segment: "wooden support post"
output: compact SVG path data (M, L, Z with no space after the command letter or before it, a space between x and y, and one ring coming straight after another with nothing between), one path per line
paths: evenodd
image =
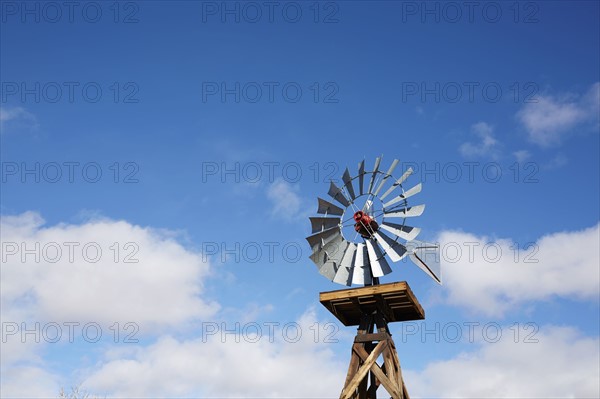
M377 399L376 391L382 385L394 399L408 399L405 386L401 376L400 366L393 339L389 333L385 319L377 313L363 315L352 348L350 364L344 387L339 399ZM383 359L383 366L378 365L377 360L381 355ZM372 333L375 323L379 329L377 334Z
M425 319L424 311L406 282L394 283L321 293L320 298L321 303L346 326L358 325L357 333L352 346L350 363L340 399L376 399L378 387L383 386L393 399L410 399L403 379L397 351L388 326L389 322ZM384 360L378 363L380 357Z

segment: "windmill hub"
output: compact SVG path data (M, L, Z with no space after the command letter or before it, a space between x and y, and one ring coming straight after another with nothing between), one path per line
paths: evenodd
M353 217L356 222L354 226L356 232L360 234L364 238L371 238L376 231L378 230L379 226L377 222L371 217L363 211L356 211Z

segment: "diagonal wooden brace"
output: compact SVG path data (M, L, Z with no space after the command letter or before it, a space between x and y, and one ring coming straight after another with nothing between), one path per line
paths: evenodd
M340 399L350 399L354 395L357 388L360 383L367 374L379 356L387 345L387 341L380 341L375 347L372 352L365 357L364 362L360 367L350 382L344 389L341 394ZM365 353L364 348L359 344L353 344L353 351L361 350ZM380 371L379 367L377 367Z
M402 398L402 389L398 385L396 381L390 380L377 363L374 360L369 368L374 373L377 378L390 394L394 395L395 397ZM367 360L369 355L362 346L355 349L357 353L364 362L363 367L367 365ZM382 352L385 352L388 348L387 341L380 341L383 342L387 342Z

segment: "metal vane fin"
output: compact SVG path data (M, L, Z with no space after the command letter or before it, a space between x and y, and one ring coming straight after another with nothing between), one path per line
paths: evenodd
M318 208L317 213L319 214L332 215L342 216L345 210L341 208L336 205L329 202L319 197L318 198Z
M354 259L354 263L352 279L352 284L360 284L364 285L366 283L370 284L372 280L372 276L368 262L367 255L365 244L359 243L357 244L356 253Z
M422 205L418 205L410 207L406 207L406 208L391 212L384 212L384 217L400 217L400 218L420 216L424 211L425 206L423 203Z
M398 242L391 239L391 238L379 231L374 234L377 239L377 241L381 246L387 255L389 255L391 260L395 262L399 261L407 255L407 250L405 246Z
M364 194L364 184L365 166L365 162L364 160L359 164L358 169L359 189L360 196Z
M397 203L421 192L422 188L422 184L420 183L410 189L406 191L389 201L383 204L384 208L388 208L392 205Z
M413 169L409 168L389 189L379 198L383 200L393 191L399 186L413 173Z
M306 237L306 239L311 247L313 251L317 250L322 247L328 242L335 238L337 236L341 237L340 228L331 229Z
M323 248L317 251L309 257L319 268L319 272L330 280L333 280L340 265L343 254L343 248L345 243L348 243L340 235L323 246Z
M330 229L339 226L340 222L341 222L341 218L316 217L310 217L312 233L314 233Z
M367 251L373 277L381 277L392 272L392 271L384 255L379 248L375 240L371 239L367 239L365 242L367 247Z
M390 167L384 176L374 193L373 192L374 196L377 196L384 185L386 180L390 177L392 176L394 170L399 162L399 160L398 159L394 159Z
M375 182L380 164L381 160L381 158L379 157L377 157L375 163L373 172L372 172L370 181L368 191L367 193L371 194L372 192L373 186Z
M352 181L348 168L346 168L342 178L344 182L344 186L348 192L353 201L356 197L353 186Z
M345 250L342 258L337 272L333 280L334 282L348 286L352 285L352 277L353 271L352 264L355 252L356 252L356 244L348 242L348 244Z
M329 195L341 204L345 206L346 207L350 206L350 202L348 200L344 195L340 188L335 185L335 183L331 182L330 183L330 188L328 194Z
M413 240L420 232L420 228L397 224L385 221L383 221L380 227L386 230L407 241Z

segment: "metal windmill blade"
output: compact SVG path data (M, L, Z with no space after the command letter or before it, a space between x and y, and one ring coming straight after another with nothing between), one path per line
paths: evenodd
M341 235L336 235L333 239L329 241L319 249L314 252L310 257L319 269L320 273L331 280L334 279L340 264L343 254L342 248L346 242Z
M414 240L422 229L404 223L424 214L425 204L409 205L409 200L423 190L420 182L407 190L403 185L413 172L410 167L397 180L392 176L400 161L394 159L385 173L380 170L382 156L375 159L373 171L365 172L365 160L359 163L357 176L352 177L347 167L342 176L343 186L339 187L331 181L328 195L342 207L318 197L318 214L324 216L310 217L312 235L306 238L312 250L310 258L317 266L321 274L334 282L349 286L353 284L366 285L379 284L379 278L393 272L388 259L392 262L397 262L407 257L422 270L437 282L441 284L441 273L436 245ZM358 192L353 181L358 179ZM342 229L350 227L349 232Z
M341 222L341 218L319 217L310 217L311 224L312 228L312 233L314 233L330 229L338 226Z
M381 158L379 157L377 158L376 158L373 172L371 172L371 177L369 185L368 194L372 193L372 190L379 171L380 161L381 163Z
M352 183L352 179L349 172L348 168L346 168L342 178L344 183L344 187L347 191L351 199L354 200L356 197L354 190L353 184Z
M339 284L350 286L352 282L353 274L353 265L354 259L356 252L356 244L348 242L344 252L337 271L334 277L333 281Z
M318 197L318 208L317 212L318 214L329 215L335 215L342 216L344 213L344 209L341 208L336 205Z
M350 202L349 201L344 194L343 191L332 182L330 182L330 188L328 194L329 195L334 199L344 206L346 207L350 206Z

